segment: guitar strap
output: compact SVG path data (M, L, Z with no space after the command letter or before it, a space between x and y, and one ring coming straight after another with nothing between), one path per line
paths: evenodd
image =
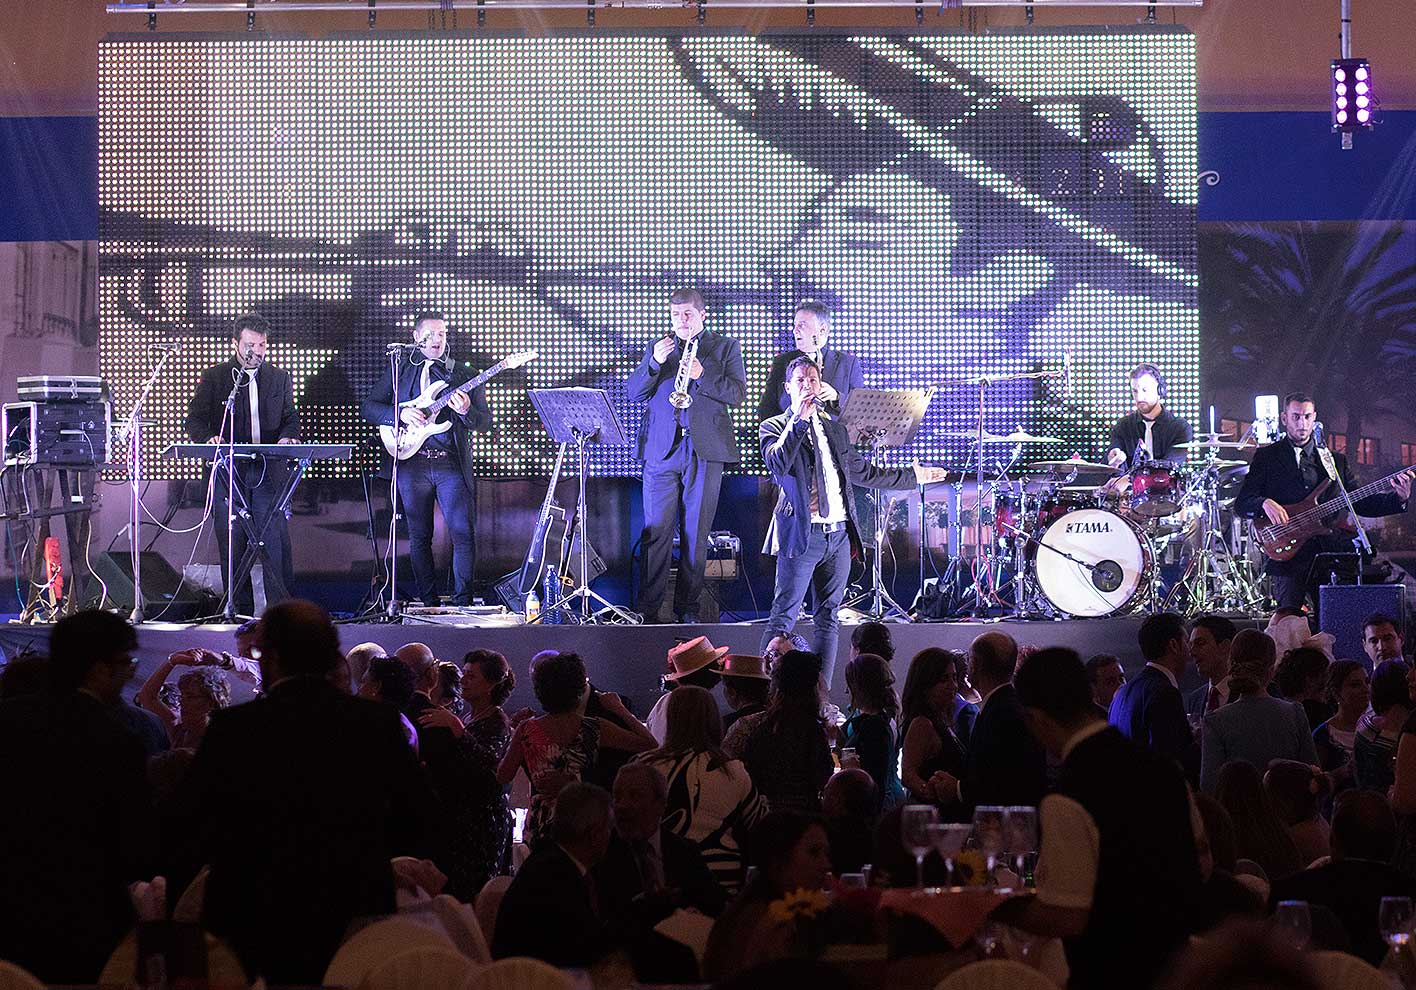
M1325 447L1318 447L1317 452L1318 458L1330 480L1334 481L1338 481L1338 474L1335 464L1335 460L1331 451Z

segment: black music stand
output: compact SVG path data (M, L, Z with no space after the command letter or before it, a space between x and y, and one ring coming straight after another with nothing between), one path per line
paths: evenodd
M606 613L624 624L638 624L643 620L634 613L607 600L589 587L588 563L589 553L587 494L588 468L588 445L625 446L628 442L604 389L570 387L529 390L528 394L549 435L559 444L573 444L576 450L579 475L575 524L580 530L573 589L556 601L544 603L541 612L531 623L539 623L544 616L563 610L576 615L580 624L595 624L610 620L601 616ZM597 612L591 609L591 599L603 607ZM578 612L571 607L573 599L579 602Z
M883 449L896 449L910 442L918 431L935 390L884 390L852 389L848 396L841 419L853 444L868 448L872 454ZM870 588L841 607L852 608L869 603L862 613L877 621L911 622L910 614L883 589L882 552L887 526L886 514L882 510L882 495L880 489L871 489L870 496L874 510L875 547L870 574Z

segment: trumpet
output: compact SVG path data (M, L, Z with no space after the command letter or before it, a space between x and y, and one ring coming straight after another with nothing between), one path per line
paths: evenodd
M677 409L685 409L692 405L693 398L688 392L691 368L696 358L699 337L695 336L687 342L682 355L674 381L673 391L669 397L670 404Z

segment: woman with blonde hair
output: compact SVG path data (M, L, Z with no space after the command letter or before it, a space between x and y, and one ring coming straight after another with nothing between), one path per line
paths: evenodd
M759 794L742 762L728 756L722 749L722 723L718 705L711 692L696 686L682 686L670 693L666 707L665 744L636 758L660 770L669 783L664 825L674 833L697 843L714 877L730 892L741 886L743 867L742 850L746 834L767 812L767 801Z

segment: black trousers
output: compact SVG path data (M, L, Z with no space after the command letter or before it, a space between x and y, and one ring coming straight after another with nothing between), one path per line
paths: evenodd
M434 503L440 506L452 543L452 570L454 578L453 604L468 605L472 602L475 555L474 517L475 513L475 495L468 487L454 453L450 452L440 457L428 457L425 450L398 464L398 491L405 515L409 538L409 553L413 571L416 597L426 604L435 605L439 600L439 586L433 557Z
M236 464L237 511L246 513L247 519L236 518L232 530L232 542L237 567L250 546L245 521L258 533L265 527L260 552L255 562L262 564L266 603L272 605L290 596L294 578L287 519L284 513L276 512L276 505L289 476L290 464L287 460L258 458L254 460L238 460ZM217 470L213 509L224 582L227 572L227 510L228 480L224 470ZM249 573L236 581L233 598L237 613L255 615L253 587Z
M640 539L640 584L635 609L651 620L658 613L666 595L673 539L676 529L680 539L680 557L673 609L679 619L696 613L704 582L708 537L717 508L724 464L704 459L693 450L690 436L684 435L660 462L645 462L643 472L643 497L644 527Z

